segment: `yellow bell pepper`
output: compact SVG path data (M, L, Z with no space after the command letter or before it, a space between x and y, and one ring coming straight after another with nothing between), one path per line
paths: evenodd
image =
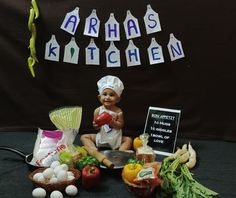
M133 141L133 147L135 151L140 147L143 146L142 140L139 135L137 138L136 136L134 140Z
M140 164L126 164L123 169L122 174L125 179L130 182L133 183L133 181L136 177L139 171L142 169L142 165Z

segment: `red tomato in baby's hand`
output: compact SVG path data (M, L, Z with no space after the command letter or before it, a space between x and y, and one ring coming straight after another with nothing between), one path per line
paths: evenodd
M95 121L95 123L99 126L101 126L105 124L109 124L112 119L112 117L109 113L105 112L102 113L96 117L94 121Z

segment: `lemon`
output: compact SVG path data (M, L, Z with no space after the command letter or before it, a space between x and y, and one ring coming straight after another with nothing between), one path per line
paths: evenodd
M87 156L87 151L83 148L81 146L77 146L75 147L76 151L79 151L77 152L81 153L82 157Z

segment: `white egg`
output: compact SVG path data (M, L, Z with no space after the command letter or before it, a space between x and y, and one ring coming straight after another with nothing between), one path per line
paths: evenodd
M50 198L63 198L63 195L60 191L56 190L54 191L50 194Z
M54 184L58 182L58 179L55 177L51 177L53 178L50 178L49 182L50 184Z
M75 196L78 192L78 191L77 187L73 185L70 185L66 187L65 191L67 195L71 196Z
M71 171L69 171L67 172L68 176L74 176L74 173Z
M65 181L67 180L67 171L63 170L60 170L57 175L58 182Z
M60 166L60 162L58 161L53 161L50 166L50 168L54 168L53 169L58 166Z
M60 165L62 169L68 171L69 168L67 164L62 164Z
M71 181L72 180L76 178L73 176L68 176L67 179L67 181Z
M56 176L60 170L61 172L62 168L61 166L58 166L54 168L54 172Z
M37 173L33 175L33 179L34 181L38 181L38 178L41 176L43 176L43 173Z
M50 179L54 174L54 170L52 168L48 168L44 170L43 173L44 177L48 179Z
M42 175L44 174L40 175L37 179L38 182L44 183L45 181L44 175Z
M46 197L46 190L42 188L35 188L32 192L32 196L35 198L42 198Z

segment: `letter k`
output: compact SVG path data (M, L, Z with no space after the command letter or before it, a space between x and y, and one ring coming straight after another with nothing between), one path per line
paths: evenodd
M57 49L57 47L52 47L52 43L50 43L49 48L49 52L48 57L50 57L52 53L55 57L56 55L57 54L53 51Z

